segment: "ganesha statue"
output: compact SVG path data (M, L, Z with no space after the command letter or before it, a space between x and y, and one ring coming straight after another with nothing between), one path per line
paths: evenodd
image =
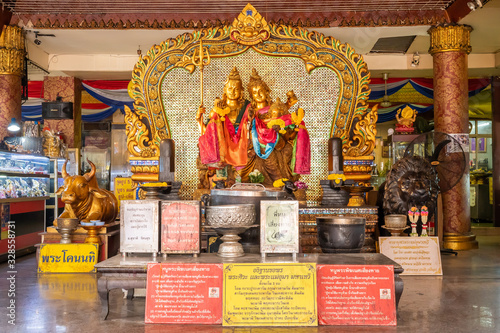
M200 161L204 168L198 167L203 174L199 179L205 179L207 175L212 175L219 180L225 178L227 186L239 181L246 183L250 182L249 175L255 170L259 170L263 176L262 184L267 187L272 187L274 182L281 179L292 181L297 181L301 174L310 174L310 144L309 135L304 122L304 110L298 107L298 100L292 90L287 93L287 101L282 103L279 98L273 102L270 97L271 90L254 68L247 87L250 101L243 99L243 85L238 70L234 68L225 84L223 98L215 100L214 107L210 112L208 123L203 121L204 108L199 108L197 118L201 133L199 140ZM204 181L205 187L208 182Z
M416 119L417 111L408 106L397 111L396 118L397 122L395 130L397 134L410 134L414 132L413 124Z

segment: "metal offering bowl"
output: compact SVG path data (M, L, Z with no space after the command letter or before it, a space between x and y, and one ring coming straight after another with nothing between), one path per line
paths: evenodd
M247 227L253 225L256 219L255 204L238 204L236 205L206 206L205 210L206 214L206 223L213 228L230 228Z
M57 218L57 228L66 229L75 229L77 226L79 222L79 219L75 218Z
M366 222L365 218L357 217L318 217L316 220L317 222L318 242L321 248L324 253L341 253L360 252L365 240L365 228Z
M407 217L406 215L398 214L390 214L392 215L387 215L384 217L385 221L385 226L388 228L405 228L406 230L407 224Z
M56 230L60 233L61 237L60 243L64 244L68 244L71 243L71 235L74 231L78 225L79 219L75 218L57 218L57 225Z

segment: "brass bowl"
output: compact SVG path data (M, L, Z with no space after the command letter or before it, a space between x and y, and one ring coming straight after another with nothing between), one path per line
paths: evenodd
M79 219L75 218L57 218L57 228L64 229L75 229L77 226L79 222Z

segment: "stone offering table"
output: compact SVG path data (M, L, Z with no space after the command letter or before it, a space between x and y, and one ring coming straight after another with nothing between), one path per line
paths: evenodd
M306 254L302 253L297 255L297 260L292 260L292 256L287 255L262 257L258 254L248 254L243 257L229 259L220 257L214 254L202 254L196 258L186 255L173 256L165 259L157 257L156 263L208 264L235 263L248 263L252 264L271 263L315 263L319 265L392 265L394 268L394 276L396 300L396 309L402 294L404 286L403 281L399 275L404 271L401 266L384 255L379 253L322 254ZM109 311L109 291L113 289L123 289L132 290L135 288L146 288L147 278L147 264L152 261L151 256L130 256L123 258L120 254L97 264L95 267L98 274L98 291L102 305L102 315L105 320Z

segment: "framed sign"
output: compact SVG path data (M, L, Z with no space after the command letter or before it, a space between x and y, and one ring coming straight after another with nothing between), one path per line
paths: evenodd
M386 266L382 265L317 265L318 303L319 325L389 325L393 326L397 325L394 274L394 267L390 265Z
M159 250L159 201L155 200L124 200L121 202L120 219L120 252L125 253L151 253L156 254Z
M298 201L288 200L290 201L261 201L261 237L260 250L263 257L267 253L291 253L295 254L299 252L299 206Z
M223 264L186 264L148 263L145 315L145 323L204 324L222 324ZM186 332L191 331L186 328Z
M165 254L182 253L200 254L200 201L161 201L161 252Z
M244 263L224 264L223 277L223 326L318 326L316 263L277 263Z
M379 237L380 252L400 265L404 268L404 272L400 275L443 275L439 242L439 237Z

